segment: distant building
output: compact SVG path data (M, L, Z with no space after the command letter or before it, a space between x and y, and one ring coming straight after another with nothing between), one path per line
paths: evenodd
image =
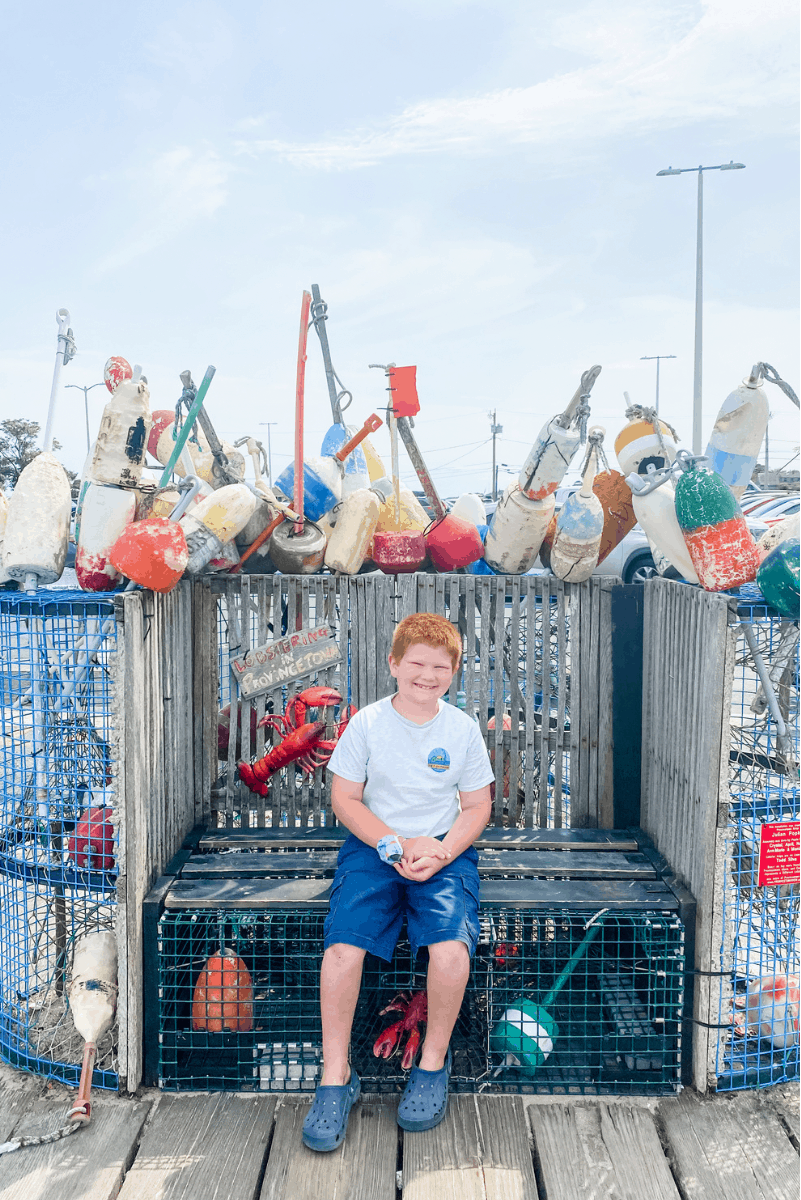
M801 484L801 472L797 469L785 468L777 471L771 470L766 472L763 464L757 463L752 475L752 481L758 484L763 488L791 491L798 491Z

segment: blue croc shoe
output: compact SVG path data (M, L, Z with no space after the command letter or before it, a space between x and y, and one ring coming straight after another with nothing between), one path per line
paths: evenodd
M418 1067L413 1067L398 1108L397 1123L404 1130L413 1132L433 1129L444 1119L447 1109L449 1080L452 1064L451 1052L449 1047L444 1067L437 1071L428 1071Z
M359 1099L361 1088L359 1077L352 1069L349 1084L336 1086L318 1086L311 1108L304 1121L302 1135L303 1143L309 1148L316 1151L332 1151L341 1145L344 1140L350 1111L354 1103Z

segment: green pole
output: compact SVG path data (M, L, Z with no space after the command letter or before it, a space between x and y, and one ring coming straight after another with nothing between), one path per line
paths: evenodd
M160 489L166 486L176 463L180 456L204 402L205 396L216 371L215 367L210 365L207 369L176 441L168 463L164 469L159 485Z
M590 927L582 941L573 953L546 996L540 1002L541 1007L548 1009L572 973L578 963L601 928L600 924L595 924Z

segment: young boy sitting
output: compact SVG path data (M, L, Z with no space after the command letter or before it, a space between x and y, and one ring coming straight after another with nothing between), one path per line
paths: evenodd
M490 817L490 784L494 777L478 725L460 710L442 700L462 659L462 641L455 627L441 616L419 613L405 618L395 630L389 664L398 692L360 710L348 725L329 763L333 812L351 832L340 851L326 924L321 979L321 1005L324 1073L303 1128L303 1142L313 1150L333 1150L343 1141L351 1107L360 1095L360 1080L349 1064L350 1037L366 951L390 962L405 918L413 954L428 947L427 1028L418 1066L413 1067L398 1110L398 1124L410 1131L431 1129L445 1117L451 1061L449 1041L459 1013L478 936L478 858L473 844ZM391 852L396 837L403 851L400 861L387 861L387 842Z

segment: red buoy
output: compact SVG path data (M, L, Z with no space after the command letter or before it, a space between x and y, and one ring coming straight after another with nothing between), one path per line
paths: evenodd
M157 592L169 592L176 586L186 567L188 560L188 551L184 533L179 524L160 517L156 517L133 523L127 527L117 540L109 553L109 560L120 573L139 585Z
M450 572L470 564L483 557L484 547L476 526L448 513L430 527L425 539L427 551L432 563L439 572Z
M104 381L109 392L113 393L123 381L132 379L133 371L128 361L123 356L112 356L107 361L104 367Z
M109 820L111 810L103 807L92 807L85 811L77 823L74 834L68 839L68 849L69 855L79 868L98 870L111 870L114 866L114 830Z
M156 410L151 413L152 425L148 436L147 449L152 458L158 461L157 448L159 440L164 430L173 425L175 420L175 414L174 410L165 409L163 410Z
M388 574L401 573L411 573L420 569L426 558L426 546L424 534L417 530L406 529L393 532L375 532L373 539L372 561L383 571Z

